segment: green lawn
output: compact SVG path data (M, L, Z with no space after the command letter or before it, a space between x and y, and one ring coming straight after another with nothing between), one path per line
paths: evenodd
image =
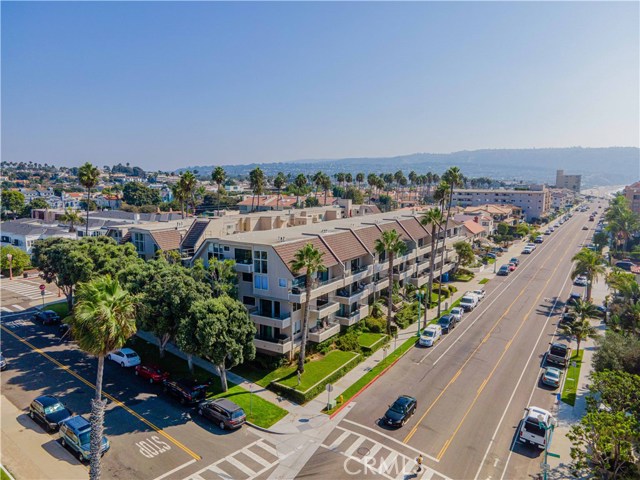
M466 274L468 275L454 275L453 279L454 281L467 282L468 282L475 277L471 274Z
M158 347L138 337L134 337L127 342L127 346L133 348L140 356L144 362L156 364L170 373L172 378L179 378L192 377L202 381L207 380L212 382L208 390L208 397L227 397L244 409L250 422L267 429L285 416L287 411L254 394L230 382L228 384L228 391L223 393L219 377L195 365L193 374L189 371L187 361L167 352L164 357L160 358Z
M361 333L358 337L358 342L360 346L369 348L371 347L385 337L385 334L379 333Z
M565 373L566 377L561 397L562 401L570 405L575 405L576 393L578 385L580 371L584 350L577 351L579 352L574 352L571 358L569 366ZM573 366L573 362L575 362L575 367Z
M10 478L6 471L4 467L3 467L1 468L0 469L0 480L10 480Z
M358 354L354 352L347 352L339 350L332 350L321 359L305 363L305 370L301 377L301 382L299 386L296 371L296 365L288 367L283 371L284 375L277 378L278 383L300 391L305 391L357 356Z
M47 305L46 304L45 309L55 311L63 320L67 315L68 317L68 310L66 300L65 302L55 303L56 304Z
M489 282L489 279L488 278L484 278L479 281L479 284L485 284Z
M399 357L403 356L407 351L415 345L417 340L415 336L408 339L399 347L354 383L346 389L340 397L342 398L342 403L326 413L331 414L345 402L350 399Z

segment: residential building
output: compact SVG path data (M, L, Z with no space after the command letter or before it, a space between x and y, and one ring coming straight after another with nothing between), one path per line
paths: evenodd
M563 170L557 170L556 175L556 188L563 188L571 190L574 192L580 193L581 187L581 175L565 175Z
M454 190L452 200L454 205L465 207L474 207L489 204L495 204L501 206L514 206L520 208L524 216L525 220L530 221L544 217L548 214L551 203L549 191L546 187L542 186L535 190L527 190L485 189L466 189Z
M319 343L338 333L341 328L353 325L368 315L370 303L388 287L388 257L375 251L375 243L384 231L395 229L407 246L407 252L393 261L393 279L402 286L407 282L419 287L428 281L431 247L430 227L422 225L415 212L406 210L387 213L380 213L276 229L240 233L206 239L199 244L190 262L200 259L206 264L213 258L235 260L238 274L239 298L248 308L257 330L255 342L257 350L267 354L292 356L300 344L302 324L302 306L309 302L309 341ZM306 298L304 272L292 272L291 263L295 253L307 243L311 243L322 252L326 271L315 274L313 290L309 299ZM435 265L437 276L442 260L444 274L454 268L457 258L452 244L466 238L461 225L451 220L446 231L446 246L440 245Z
M141 224L127 226L127 235L117 240L121 243L128 241L133 243L139 256L147 261L154 258L158 250L167 251L178 251L181 243L187 232L195 220L192 216L188 218L163 222L152 222ZM115 227L109 231L115 230Z
M632 211L638 215L640 215L640 182L635 182L635 183L625 187L623 191L623 194L628 201L630 207Z
M467 221L471 221L481 226L487 233L487 235L494 233L494 230L497 223L494 223L493 218L489 215L483 213L469 214L462 213L458 213L453 216L454 220L460 223L466 223Z
M477 240L488 237L488 231L476 221L472 220L466 220L463 224L464 229L467 236L473 240Z
M68 227L62 227L55 225L45 225L31 219L27 218L2 222L0 225L0 237L2 245L11 245L19 248L29 254L31 254L34 241L55 237L76 239L76 233L69 233Z
M560 210L567 208L570 205L574 205L576 202L578 193L572 190L565 188L556 188L550 189L551 201L551 206L553 209Z

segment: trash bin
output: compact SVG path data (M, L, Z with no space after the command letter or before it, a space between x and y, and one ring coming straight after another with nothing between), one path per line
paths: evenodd
M29 276L27 272L24 272L23 274L23 278L28 278L28 276Z
M442 279L443 283L449 281L449 272L447 272L442 275Z

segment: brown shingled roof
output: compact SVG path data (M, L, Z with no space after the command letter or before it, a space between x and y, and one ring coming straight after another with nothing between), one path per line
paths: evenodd
M323 257L324 266L327 268L340 263L322 241L317 237L308 237L310 238L288 243L277 244L273 247L276 253L282 260L286 266L291 272L291 267L290 262L294 259L295 253L308 243L310 243L321 252L324 253ZM307 269L304 269L294 275L301 275L305 273Z
M411 238L399 224L395 221L389 221L391 222L383 223L379 224L379 226L382 231L386 231L395 230L399 234L401 239L405 241L411 241Z
M430 237L429 233L425 230L416 218L406 218L408 219L399 220L399 222L416 241L422 238Z
M150 232L151 236L160 249L164 251L180 249L179 248L182 237L180 233L176 230L166 230L164 231L154 231Z
M328 244L328 245L338 258L342 262L368 254L366 250L351 231L346 231L336 234L322 235L322 240Z
M375 242L380 236L380 232L376 226L368 226L363 228L356 228L353 230L356 235L361 241L369 252L375 252Z

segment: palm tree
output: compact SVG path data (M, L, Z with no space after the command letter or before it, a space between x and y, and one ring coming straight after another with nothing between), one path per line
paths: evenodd
M387 315L387 334L391 334L392 307L393 305L393 262L395 257L404 254L407 247L405 243L401 238L397 231L394 228L393 230L382 232L381 236L375 242L375 250L380 255L386 254L388 258L388 297L387 306L388 310Z
M252 191L253 195L252 200L252 212L254 209L254 203L256 195L258 196L258 204L256 208L259 208L260 196L263 192L265 179L263 171L258 167L252 169L249 175L250 187Z
M59 217L59 220L66 223L67 221L69 224L69 232L72 233L76 231L74 227L75 224L80 224L84 223L84 220L78 212L69 208L65 210L65 213Z
M107 275L79 285L76 298L77 302L69 321L72 333L82 351L97 357L98 363L95 391L95 397L92 402L91 414L90 455L90 479L95 480L101 478L101 449L103 434L104 411L106 404L102 399L102 390L104 359L109 352L122 348L126 341L136 333L136 308L135 297L122 287L118 280Z
M426 297L424 317L424 324L426 328L428 306L431 301L433 286L433 277L438 235L438 234L443 218L442 212L439 208L435 207L424 213L421 219L421 223L424 225L430 225L431 229L431 249L429 273L428 290Z
M357 173L355 178L358 183L358 187L361 188L362 188L362 184L364 181L365 176L364 173L360 172L358 173Z
M324 206L326 206L327 202L327 194L329 190L330 190L332 186L331 179L328 175L324 174L323 173L321 187L322 187L324 194Z
M351 184L353 180L353 177L351 173L346 173L345 176L345 181L347 184Z
M226 179L226 173L223 167L218 166L213 170L211 178L213 182L217 185L217 198L218 202L217 209L217 215L220 216L220 209L221 197L224 183Z
M294 181L294 184L296 188L297 201L296 202L299 208L300 204L300 194L303 193L307 185L307 178L302 173L297 175Z
M587 338L593 338L597 337L597 331L591 324L588 319L576 319L576 320L567 324L564 324L560 327L563 333L568 336L575 339L577 343L576 356L580 348L581 341Z
M305 286L306 296L304 305L302 331L302 341L298 361L298 371L301 375L304 371L304 365L306 345L308 336L308 328L309 312L311 293L314 281L314 275L318 272L322 272L327 271L322 259L324 252L319 251L313 244L309 242L294 254L294 258L290 261L291 269L294 274L305 273Z
M634 234L640 230L640 218L629 207L628 201L624 196L620 195L612 200L611 205L605 216L608 222L607 229L612 235L615 247L622 246L622 251L626 250L629 241Z
M440 211L443 213L449 189L449 185L445 181L441 181L436 188L433 196L434 200L438 203ZM440 240L443 239L443 247L446 239L442 233L443 229L443 224L445 219L443 214L442 217L436 238L435 249L434 255L437 253ZM438 299L438 316L440 316L441 310L441 291L439 288ZM441 262L444 263L444 256L445 248L442 248L441 255Z
M281 191L282 187L286 184L286 178L282 172L279 172L274 179L273 184L276 189L277 189L277 193L276 210L279 210L279 203L281 195Z
M192 209L192 214L195 215L195 211L197 184L197 178L191 171L187 171L182 174L178 183L180 190L181 188L183 199L187 206L187 214L188 212L188 206L190 202Z
M171 188L173 197L180 205L182 218L185 219L185 200L184 193L182 187L179 182L172 185Z
M604 259L601 255L587 248L582 248L571 260L576 263L571 275L571 279L573 280L577 277L583 275L587 277L586 297L587 301L591 300L592 285L600 276L605 274L606 271L603 265Z
M95 187L98 183L100 173L98 169L90 163L88 161L78 169L78 177L80 184L87 189L86 215L87 217L85 235L88 236L89 222L89 215L90 199L91 189Z
M450 167L443 175L443 180L447 183L449 187L447 207L447 213L445 221L443 222L444 230L443 248L442 253L443 258L440 267L440 276L441 278L444 264L444 257L446 250L446 240L447 232L451 215L452 200L454 189L462 185L462 175L458 167Z

